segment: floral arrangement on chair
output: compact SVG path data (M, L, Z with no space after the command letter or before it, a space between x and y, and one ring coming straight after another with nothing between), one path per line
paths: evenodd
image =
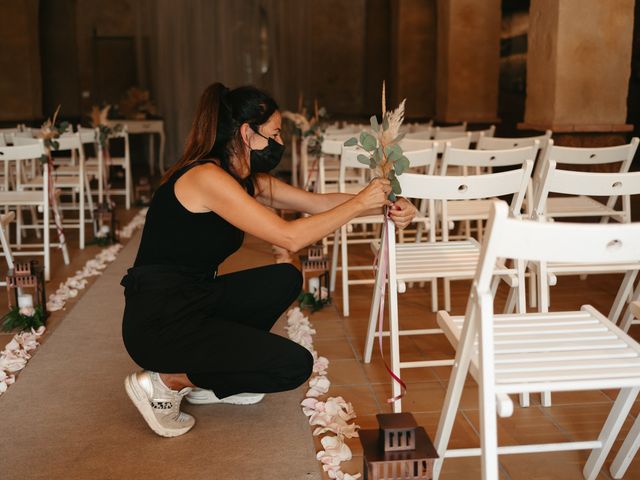
M371 133L363 130L358 138L352 137L343 144L348 147L358 146L368 154L359 154L357 158L362 163L370 166L378 176L387 178L391 181L392 191L389 195L389 200L394 201L401 192L401 187L396 177L409 168L409 161L404 155L399 142L405 137L399 131L404 119L405 104L406 99L401 102L398 108L392 111L386 111L385 86L383 82L382 95L382 121L381 125L374 114L370 119Z
M53 117L47 119L42 125L38 136L43 140L47 153L40 158L43 163L48 161L51 157L51 151L59 149L59 143L56 139L66 132L69 127L69 122L65 121L57 125L55 124L62 105L58 105L58 106L54 113Z
M299 97L298 113L287 111L282 111L282 117L293 122L296 128L295 133L301 138L310 137L308 146L309 152L315 155L320 153L322 144L327 126L329 117L326 108L322 107L319 108L317 100L314 100L314 115L308 118L307 110L302 103L302 96Z
M107 105L102 108L95 105L92 108L90 115L91 123L91 127L99 129L99 138L97 139L99 143L108 157L108 140L115 134L120 133L123 129L123 124L115 124L113 127L109 126L108 119L109 112L111 108L111 105Z

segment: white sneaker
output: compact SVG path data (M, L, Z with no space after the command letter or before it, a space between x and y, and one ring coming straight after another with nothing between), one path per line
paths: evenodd
M251 393L241 393L220 399L215 395L213 391L199 388L193 388L192 391L187 394L186 399L190 404L208 404L223 403L239 405L247 405L259 403L264 398L265 394Z
M165 386L157 372L143 371L129 375L125 379L125 388L128 395L151 429L160 436L167 437L174 437L184 434L194 426L196 420L190 415L180 411L180 405L183 397L191 391L190 386L179 391L172 390Z

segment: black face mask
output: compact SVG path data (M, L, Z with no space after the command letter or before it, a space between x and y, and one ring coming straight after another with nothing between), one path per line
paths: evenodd
M268 145L264 148L260 150L250 150L250 168L252 173L267 173L277 166L281 159L285 150L285 146L279 143L270 137L266 137L257 131L253 130L260 136L268 140Z

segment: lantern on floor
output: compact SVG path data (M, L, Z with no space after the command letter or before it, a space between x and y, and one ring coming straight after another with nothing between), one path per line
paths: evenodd
M93 221L94 223L94 235L98 243L117 243L118 239L117 234L117 222L114 208L109 201L104 201L95 208Z
M422 480L430 480L433 476L433 465L438 456L432 443L423 427L418 427L413 415L409 413L397 413L393 414L377 414L379 430L359 430L359 437L363 448L364 462L363 468L364 474L364 480L397 480L401 479Z
M46 297L44 275L44 269L38 265L37 261L33 260L29 262L19 263L14 263L14 267L9 269L6 279L6 284L8 299L8 305L11 310L15 308L19 309L21 313L25 311L35 311L36 307L41 307L42 311L43 323L47 316L46 305Z
M317 274L310 277L308 283L308 288L311 293L317 292L318 299L322 301L322 288L326 289L327 295L326 302L329 303L331 299L330 297L329 278L330 265L329 258L323 254L323 249L322 245L311 245L307 251L307 255L300 255L301 266L301 270L303 278L303 290L307 279L307 274Z
M142 177L136 185L135 188L135 198L137 202L142 205L147 205L151 198L151 186L147 177Z

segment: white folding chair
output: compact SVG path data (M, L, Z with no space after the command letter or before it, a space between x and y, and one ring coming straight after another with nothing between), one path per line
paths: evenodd
M54 173L53 179L54 189L64 190L71 197L71 201L64 204L60 201L59 210L76 210L78 215L78 219L62 219L63 228L79 229L79 249L85 249L86 211L85 203L88 180L85 174L85 161L80 132L64 134L57 138L58 147L55 152L71 152L71 163L58 167ZM18 172L17 190L36 190L41 189L46 177L43 173L23 181L23 176ZM39 228L37 223L29 225L23 224L19 210L17 227L19 239L21 229L35 229ZM16 138L16 143L26 144L37 142L37 139L22 139ZM91 195L89 205L93 215ZM79 200L76 201L76 194Z
M341 250L341 275L343 302L343 316L349 316L349 285L374 284L374 279L349 279L349 270L370 270L372 265L358 266L349 265L348 244L367 244L371 243L371 238L361 238L348 240L347 235L349 225L381 225L383 221L383 215L370 215L356 218L341 227L334 235L331 278L331 289L335 286L338 253L337 248L339 242ZM339 181L339 192L357 194L365 186L361 184L346 183L346 172L350 169L364 171L369 171L370 167L359 162L357 156L366 152L357 148L344 147L342 151L340 162ZM403 154L409 160L410 169L423 169L424 173L432 174L435 167L437 144L435 148L425 148L417 150L403 150ZM423 215L417 215L413 222L426 222L427 218Z
M387 233L375 248L380 257L386 257L386 269L378 268L372 300L364 354L364 363L370 363L375 336L390 336L391 354L391 370L400 378L402 368L416 368L451 364L450 360L400 362L399 339L400 335L426 335L443 333L440 329L399 330L397 294L404 292L406 282L432 281L432 285L440 278L470 279L474 277L480 252L480 244L473 238L460 241L448 241L446 237L441 241L435 241L434 226L435 220L431 214L431 242L396 244L394 223L386 220ZM398 176L405 198L427 198L430 203L430 213L435 210L433 204L435 200L448 200L482 198L513 194L510 212L516 217L519 213L533 165L532 161L526 161L522 168L506 172L463 177L405 174ZM502 278L511 287L506 308L510 309L515 302L518 311L524 311L524 269L517 270L501 261L494 262L497 278ZM376 333L382 287L386 275L388 280L389 331ZM400 384L393 382L393 397L400 395ZM401 400L396 400L393 406L395 412L401 411ZM432 288L432 310L437 311L437 298L433 298ZM450 298L445 298L446 308L450 308ZM442 222L447 222L446 213L444 208ZM496 280L494 289L499 288Z
M534 172L534 191L542 182L542 177L546 163L552 161L562 165L602 165L620 163L619 173L628 172L638 146L639 139L635 136L629 144L611 147L591 148L560 147L554 145L552 140L550 140L544 156ZM611 218L624 222L630 221L628 204L623 204L622 210L616 210L615 208L619 195L611 195L604 204L586 195L578 195L574 196L554 197L548 199L545 207L546 217L559 218L599 217L604 224Z
M511 454L588 449L591 453L583 470L584 478L593 480L597 477L608 453L640 389L640 346L631 338L589 304L576 311L546 313L494 314L492 280L495 262L502 258L509 258L522 265L524 261L590 263L594 262L621 263L640 260L640 224L616 225L546 223L510 219L506 203L496 202L488 227L464 317L454 317L445 312L439 312L438 323L456 349L456 357L451 374L434 444L439 455L434 466L434 479L438 479L444 459L459 456L482 456L482 479L493 480L498 478L498 454ZM504 418L513 414L514 406L509 395L522 392L599 390L600 389L621 389L601 432L596 440L559 443L509 446L498 447L496 414ZM479 385L480 448L457 450L448 448L450 436L468 371Z
M438 136L444 133L459 132L466 132L467 128L467 121L461 123L447 126L438 126L434 127L433 134L435 139L441 138Z
M7 207L35 207L42 211L44 228L43 239L44 244L21 244L17 246L18 251L13 251L11 256L27 256L42 255L44 260L44 271L46 280L50 280L50 249L52 245L50 241L50 210L48 185L47 176L48 166L45 162L42 167L44 172L41 182L41 189L36 191L12 190L6 189L0 192L0 205ZM16 162L16 170L19 175L21 161L39 159L46 153L42 139L36 142L26 145L0 147L0 162ZM10 243L5 247L3 241L3 250L8 251ZM54 246L66 247L66 245L58 243ZM20 241L20 234L18 230L17 236ZM38 220L34 218L34 222Z
M545 163L540 186L537 193L534 208L534 219L541 221L548 220L547 209L549 193L605 197L622 196L623 209L617 215L612 212L610 216L626 223L630 222L630 195L640 195L640 172L626 173L605 173L581 172L557 169L555 161L550 160ZM625 278L609 314L609 320L615 322L624 308L625 302L630 296L634 281L640 269L640 262L614 263L599 261L589 264L581 264L550 262L546 264L529 263L535 274L550 278L546 281L546 285L555 285L558 275L579 275L599 273L614 273L625 272ZM538 289L538 304L541 312L548 312L550 300L549 287L542 290Z
M127 210L131 208L131 201L133 185L131 165L131 161L129 141L129 135L126 126L120 132L114 133L109 138L108 146L111 147L114 143L122 141L123 156L113 156L108 152L104 151L98 142L98 161L103 163L107 177L107 191L106 193L109 197L113 195L125 196L125 206ZM110 166L116 166L122 168L124 175L124 188L113 188L110 176ZM106 155L109 155L107 162Z

